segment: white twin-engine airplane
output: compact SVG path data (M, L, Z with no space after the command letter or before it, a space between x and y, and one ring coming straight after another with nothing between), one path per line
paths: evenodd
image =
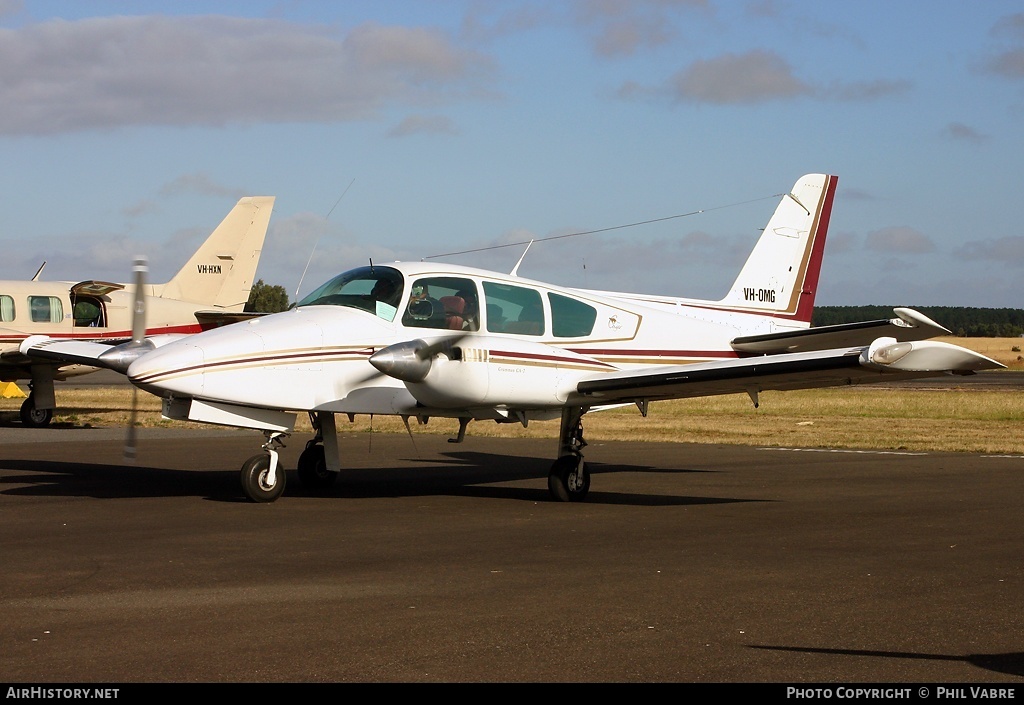
M165 417L263 430L265 451L243 463L240 482L251 501L272 502L283 493L287 476L276 451L293 430L297 413L308 412L316 433L298 459L297 474L304 486L321 489L333 484L341 469L334 415L383 414L417 418L446 417L460 420L459 442L471 420L491 420L500 423L561 419L557 455L547 481L552 496L560 501L582 501L591 486L581 422L587 412L633 403L644 416L651 401L746 392L756 405L760 391L826 387L946 374L966 374L1003 365L962 347L925 339L950 332L913 310L896 309L894 319L811 329L810 321L837 177L813 173L800 179L780 203L728 294L719 302L566 288L490 271L420 261L364 266L340 274L300 301L293 309L167 342L155 338L108 349L85 343L37 339L25 341L21 350L28 356L89 362L121 369L137 387L162 397Z

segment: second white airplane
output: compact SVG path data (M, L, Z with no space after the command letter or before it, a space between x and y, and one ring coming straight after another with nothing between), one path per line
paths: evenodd
M335 481L341 470L334 415L387 414L426 421L433 416L460 420L459 441L471 420L513 423L560 419L558 451L547 481L554 499L582 501L590 487L582 420L588 412L633 403L644 417L651 401L745 392L757 404L760 392L846 385L947 374L968 374L1002 365L965 348L925 339L950 332L912 309L896 309L893 319L811 329L810 323L837 177L812 173L799 179L777 208L727 295L715 301L567 288L492 271L422 262L373 264L346 271L319 287L291 310L165 343L128 344L115 353L92 344L29 338L20 351L33 358L103 364L102 353L138 387L162 397L165 417L257 429L265 433L264 451L243 463L240 483L251 501L272 502L283 493L287 476L277 453L301 412L309 414L317 433L298 459L298 476L305 486L322 489Z
M49 425L56 405L54 381L94 372L97 366L33 359L21 354L18 349L27 337L41 335L64 340L101 342L106 348L132 339L136 307L144 305L147 311L145 334L190 334L238 320L248 300L260 258L275 197L243 197L168 283L145 286L142 291L132 291L128 284L91 280L77 282L41 281L37 276L30 281L0 281L0 382L28 380L31 392L19 412L23 423L32 427Z

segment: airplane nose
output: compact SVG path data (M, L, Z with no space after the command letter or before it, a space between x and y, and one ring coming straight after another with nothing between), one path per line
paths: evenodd
M204 350L186 340L182 340L166 345L140 357L129 365L127 373L129 380L138 387L160 396L166 396L167 392L190 396L202 394L205 362Z

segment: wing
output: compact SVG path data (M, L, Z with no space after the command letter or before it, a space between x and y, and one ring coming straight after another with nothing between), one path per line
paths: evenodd
M586 376L576 384L577 400L581 403L607 404L718 395L745 392L755 398L760 391L806 389L939 376L945 374L972 374L977 371L1004 367L1001 363L961 347L938 341L920 341L898 342L892 338L879 338L868 346L760 356L686 365L604 373Z
M125 374L129 365L140 355L168 343L186 336L188 334L166 334L151 336L138 343L131 341L117 345L113 345L87 341L49 338L41 335L31 336L21 343L19 353L27 358L48 360L66 364L80 364L109 369Z

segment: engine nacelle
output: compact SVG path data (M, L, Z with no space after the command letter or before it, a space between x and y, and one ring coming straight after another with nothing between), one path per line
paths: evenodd
M1002 367L1001 363L970 350L941 341L925 340L920 341L898 342L893 338L881 337L872 342L860 355L860 363L868 367L897 371L925 372L932 371L938 374L948 371L958 374L968 374L974 371Z
M397 344L378 352L380 365L370 358L378 369L405 382L410 394L423 405L436 408L511 407L534 408L562 406L581 378L600 372L615 371L615 366L569 351L542 343L518 339L483 336L465 336L446 344L430 343L420 340Z

